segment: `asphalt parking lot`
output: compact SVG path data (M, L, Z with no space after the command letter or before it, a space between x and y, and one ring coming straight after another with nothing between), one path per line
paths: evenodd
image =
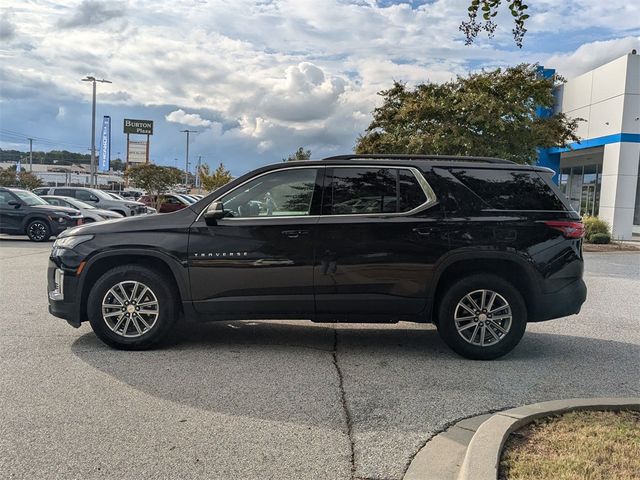
M589 297L580 315L529 326L522 342L509 356L493 362L474 362L457 357L440 340L433 326L403 323L389 326L314 324L306 321L268 322L240 321L188 326L180 333L181 341L168 349L146 352L117 352L99 342L86 324L76 330L47 313L45 269L51 243L39 244L0 236L0 471L5 478L198 478L221 479L401 479L412 457L432 435L461 418L499 409L557 398L640 395L640 253L585 253Z

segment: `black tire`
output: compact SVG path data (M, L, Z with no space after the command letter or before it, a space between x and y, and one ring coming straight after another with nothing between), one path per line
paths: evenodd
M35 219L30 221L26 228L26 233L28 237L31 241L38 242L42 242L46 241L50 238L51 234L51 229L48 222L42 219Z
M128 216L124 211L118 210L111 210L114 211L116 213L118 213L122 215L123 217L127 217Z
M171 287L171 282L162 274L152 269L137 265L125 265L108 270L96 281L88 297L87 310L90 323L95 334L106 344L114 348L124 350L144 350L158 346L167 340L179 316L178 299ZM150 329L139 336L131 338L123 336L123 334L114 332L107 324L102 312L102 304L109 290L121 282L138 282L149 288L157 300L158 306L158 315Z
M95 222L96 221L92 218L84 218L84 219L83 223L86 224Z
M497 276L489 274L474 274L458 280L449 287L439 303L438 316L438 332L447 345L461 356L471 359L482 360L489 360L501 357L514 349L521 339L526 329L527 317L527 308L520 292L509 282ZM463 333L458 332L454 318L458 305L466 295L479 290L489 290L498 294L507 302L511 310L511 324L507 334L503 334L494 327L495 322L491 323L492 329L501 339L495 343L483 346L473 344L467 339L463 338ZM469 325L474 322L480 325L485 323L474 319L467 322L462 322L461 326ZM472 331L469 335L478 335L475 339L479 340L479 334ZM495 341L495 337L487 337L491 341ZM469 330L476 329L474 324ZM484 315L480 320L485 319Z

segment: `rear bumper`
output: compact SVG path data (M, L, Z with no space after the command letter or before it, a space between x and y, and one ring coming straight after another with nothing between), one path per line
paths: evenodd
M538 297L534 314L529 319L530 322L538 322L567 316L579 313L582 305L586 301L587 291L586 285L581 278L556 292L549 294L543 294Z

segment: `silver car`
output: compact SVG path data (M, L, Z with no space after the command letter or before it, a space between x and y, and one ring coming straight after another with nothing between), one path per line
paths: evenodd
M34 193L41 196L45 195L49 195L71 197L94 206L101 209L108 210L119 213L124 216L142 215L147 213L146 207L143 203L131 200L122 200L114 198L107 193L97 189L82 187L42 187L34 190Z
M71 197L47 195L40 196L49 204L59 206L72 208L81 212L84 217L84 223L95 222L112 219L123 218L122 214L108 210L100 209Z

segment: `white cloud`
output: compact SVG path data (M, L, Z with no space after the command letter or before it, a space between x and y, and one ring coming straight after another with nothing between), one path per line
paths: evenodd
M574 51L560 54L555 54L548 58L546 62L546 66L557 69L560 74L567 78L571 78L579 75L628 53L635 49L640 52L640 36L632 36L611 40L590 42L582 45Z
M179 109L169 113L164 117L167 121L195 127L207 127L211 126L212 122L210 120L204 119L198 114L186 113L183 109Z
M176 124L206 129L194 139L194 149L248 163L282 158L300 146L310 147L315 155L350 151L358 134L368 126L371 111L382 100L376 93L390 86L394 80L410 82L444 81L472 69L537 60L569 76L628 51L637 34L637 3L624 0L576 0L569 2L542 0L529 1L532 13L523 51L513 46L508 15L494 40L481 39L471 47L465 46L457 25L465 18L468 0L440 0L394 4L372 0L235 0L134 2L127 0L106 3L95 0L33 0L0 14L11 21L7 28L16 38L0 47L1 102L11 101L17 124L37 125L43 105L56 104L67 112L56 125L61 139L69 143L85 143L86 131L69 127L76 118L68 104L90 101L90 87L79 79L91 73L114 82L98 85L98 105L107 105L114 120L126 114L138 119L153 111L169 133L174 131ZM154 155L170 163L183 150L182 135L154 139ZM576 50L573 35L579 33L589 44ZM572 51L561 41L547 40L561 30Z

